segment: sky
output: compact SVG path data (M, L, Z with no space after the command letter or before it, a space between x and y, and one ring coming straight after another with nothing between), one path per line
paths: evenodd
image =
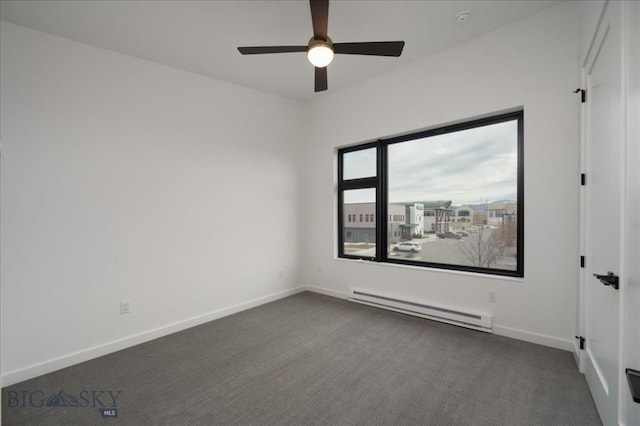
M389 178L389 202L451 200L453 205L474 204L499 200L517 200L517 121L513 120L481 127L388 145ZM344 178L375 176L375 148L351 153L345 155L344 168ZM353 191L345 194L345 203L374 202L374 190Z

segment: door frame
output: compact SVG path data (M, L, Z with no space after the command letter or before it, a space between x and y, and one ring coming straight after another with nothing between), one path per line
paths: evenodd
M621 341L623 350L622 357L621 374L624 374L624 369L629 368L640 370L640 333L638 324L640 324L640 266L637 261L640 257L640 167L640 121L640 110L640 3L636 1L625 1L622 5L622 41L623 71L622 82L624 90L623 94L626 112L626 130L624 142L626 146L626 175L627 183L626 192L625 251L626 283L622 297L622 330ZM621 423L629 425L640 424L640 403L633 402L629 390L625 389L624 395L621 399L620 413Z

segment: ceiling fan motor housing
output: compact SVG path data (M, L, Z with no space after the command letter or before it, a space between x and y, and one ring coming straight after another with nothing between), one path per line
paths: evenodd
M332 40L328 37L326 37L326 40L316 39L312 37L309 41L308 46L308 50L311 50L313 47L318 46L325 46L329 48L333 51L334 49Z

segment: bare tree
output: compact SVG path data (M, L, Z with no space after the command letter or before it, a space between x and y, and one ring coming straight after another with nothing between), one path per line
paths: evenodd
M499 245L501 249L501 251L505 251L510 248L515 248L517 240L517 226L515 220L504 220L502 226L499 228L497 237L499 241Z
M460 241L458 247L460 252L463 256L472 266L485 267L489 268L495 262L501 248L499 240L493 230L482 227L476 232L471 234L467 237Z

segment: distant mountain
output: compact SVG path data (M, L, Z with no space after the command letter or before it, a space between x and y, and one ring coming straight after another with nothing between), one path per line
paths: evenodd
M469 206L473 208L477 211L485 211L488 209L488 205L493 204L513 203L517 202L513 200L495 200L497 201L493 201L486 203L469 204L465 204L463 205ZM454 210L464 204L459 204L461 205L451 205L448 210Z
M487 209L488 204L486 203L480 203L478 204L464 204L452 206L450 206L449 210L454 210L463 205L471 207L477 211L486 211Z
M46 404L47 406L68 407L76 407L80 405L77 399L71 395L68 394L61 390L58 394L52 395L48 399Z

